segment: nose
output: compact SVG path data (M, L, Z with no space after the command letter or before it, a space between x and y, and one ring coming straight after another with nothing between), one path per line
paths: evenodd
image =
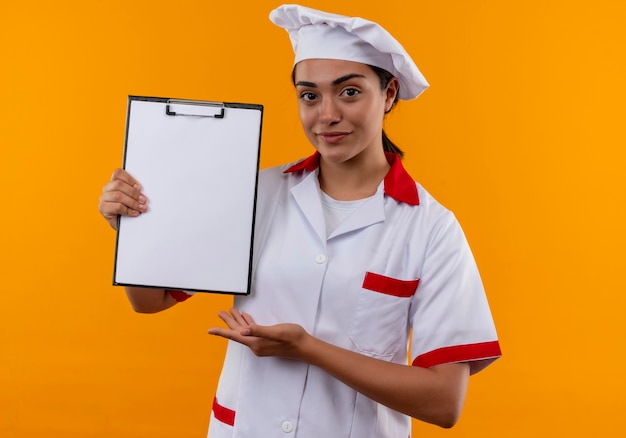
M319 107L319 118L321 123L326 124L331 124L336 123L341 120L341 112L339 107L337 103L331 98L325 98L324 100L323 98Z

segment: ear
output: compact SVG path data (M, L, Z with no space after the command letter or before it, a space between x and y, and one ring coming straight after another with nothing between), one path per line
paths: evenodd
M399 85L400 87L399 81L396 77L392 77L386 87L384 91L385 97L385 113L388 113L393 107L393 106L397 100L399 89Z

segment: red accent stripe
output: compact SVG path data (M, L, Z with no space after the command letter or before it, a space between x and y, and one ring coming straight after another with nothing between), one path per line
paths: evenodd
M179 290L169 290L167 291L177 302L181 302L191 297L191 295Z
M373 273L369 272L366 272L362 287L369 290L389 295L405 298L410 297L414 295L419 283L420 279L412 280L401 280Z
M319 162L320 156L319 152L315 152L314 154L310 156L303 160L302 160L288 168L282 173L291 173L303 170L306 170L311 172L316 170L319 166Z
M230 426L234 426L236 412L223 406L219 404L216 397L214 397L213 404L212 408L214 416L217 420Z
M436 365L447 363L462 362L475 360L492 358L501 356L501 350L498 341L492 341L481 343L469 344L445 347L428 352L419 356L413 361L413 365L425 368L429 368Z
M384 193L397 200L412 205L419 205L419 198L416 183L404 168L399 157L395 153L385 152L386 157L391 167L384 179ZM312 172L316 170L319 166L320 156L319 152L315 152L314 154L296 163L284 171L284 173L290 173L305 170Z
M385 154L391 167L384 179L384 192L388 195L401 202L411 205L419 205L419 198L416 183L404 168L399 157L395 154L387 152Z

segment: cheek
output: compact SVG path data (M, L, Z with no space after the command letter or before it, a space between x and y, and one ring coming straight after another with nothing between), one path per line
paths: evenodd
M313 111L309 108L305 106L301 105L300 104L298 108L299 112L299 116L301 124L305 130L311 127L311 126L314 122L314 116Z
M369 129L378 129L378 126L382 126L382 122L384 117L384 105L376 103L363 108L359 112L354 114L354 119L359 121L361 125L362 125Z

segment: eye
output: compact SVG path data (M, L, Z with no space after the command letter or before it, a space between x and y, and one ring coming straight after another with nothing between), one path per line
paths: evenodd
M301 99L306 102L310 102L314 101L317 97L317 96L315 93L306 91L300 94L300 99Z
M342 95L346 96L347 97L354 97L360 94L360 90L359 90L355 88L347 88L342 91Z

